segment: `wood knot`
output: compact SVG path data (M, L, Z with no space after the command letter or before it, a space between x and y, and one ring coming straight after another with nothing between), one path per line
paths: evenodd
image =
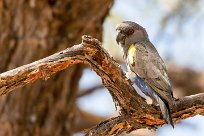
M82 44L85 43L86 44L97 45L101 45L100 41L98 39L91 37L93 36L83 35L82 38Z

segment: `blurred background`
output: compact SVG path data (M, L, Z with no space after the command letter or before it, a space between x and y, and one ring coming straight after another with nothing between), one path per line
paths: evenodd
M68 0L64 1L50 0L20 0L16 1L6 0L0 0L0 63L1 61L0 73L34 61L42 58L81 42L81 36L87 34L97 38L102 41L104 47L125 70L125 67L120 47L116 44L115 39L116 34L115 29L116 24L127 20L136 22L146 28L150 39L157 49L159 53L164 60L173 86L173 91L176 98L203 92L204 90L204 22L204 0L114 0L105 0L101 1L95 0ZM82 136L84 129L89 128L108 118L118 116L118 111L108 91L102 85L100 77L87 66L81 64L72 66L65 70L58 73L46 81L39 80L36 82L14 91L8 95L0 97L0 136L16 136L20 135L27 136L47 136L51 135L56 136L69 135ZM198 115L184 120L175 125L174 130L170 125L165 125L156 130L157 131L144 129L121 135L154 136L178 136L182 135L189 136L193 135L200 136L204 136L204 117Z

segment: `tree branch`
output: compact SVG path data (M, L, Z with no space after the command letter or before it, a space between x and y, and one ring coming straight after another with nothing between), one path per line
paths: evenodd
M115 118L112 118L99 124L91 129L87 131L87 135L106 135L119 134L124 131L129 132L136 129L145 128L155 128L160 125L164 125L164 121L161 116L160 112L157 108L147 104L143 98L138 95L132 86L129 80L126 79L125 75L118 64L116 63L102 47L100 42L98 40L88 36L82 36L82 43L45 58L27 65L25 65L7 72L0 74L0 95L6 94L11 91L15 89L26 85L26 84L31 83L40 78L46 80L53 74L66 68L71 65L79 63L84 63L89 65L102 79L103 84L109 91L113 99L116 103L116 105L120 106L121 115ZM198 114L204 115L204 94L197 94L197 95L181 98L176 101L177 106L173 111L173 118L174 122L178 122L182 119L197 115Z
M88 36L82 36L82 43L77 45L45 58L27 65L22 66L4 73L0 74L0 95L5 94L17 88L24 86L29 83L31 83L40 78L47 80L53 74L66 68L71 65L79 63L84 63L89 65L102 79L104 85L110 92L114 99L124 110L129 112L132 111L136 111L140 106L141 111L147 108L143 107L139 104L148 105L144 101L135 91L130 82L126 79L125 75L118 64L113 60L105 50L101 47L101 43L98 40ZM129 99L124 99L124 96L128 96Z
M164 122L162 118L153 114L148 113L138 116L138 114L132 113L134 114L121 116L114 118L112 118L101 123L91 129L87 131L87 135L114 135L119 134L124 131L129 132L130 132L137 129L146 128L153 129L157 127L155 126L160 126L164 124ZM204 93L200 93L200 94L193 95L184 97L176 100L176 110L175 108L172 115L174 122L178 122L183 119L185 119L189 117L192 117L199 114L204 116Z

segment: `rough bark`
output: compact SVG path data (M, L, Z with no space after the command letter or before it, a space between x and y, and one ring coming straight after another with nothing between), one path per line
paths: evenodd
M71 65L82 63L88 64L98 75L102 78L103 84L109 91L112 96L114 101L120 106L120 116L112 118L100 123L96 126L87 131L87 135L117 135L123 132L130 132L137 129L144 128L154 129L161 125L165 123L161 115L160 110L153 106L147 104L143 98L136 93L129 80L127 80L122 70L116 62L109 55L102 47L100 42L92 37L84 36L81 44L72 47L38 61L12 70L1 74L0 75L1 82L0 87L0 92L3 87L4 93L7 93L13 89L34 81L40 78L45 79L45 77L49 77L55 73L66 68ZM188 96L176 100L176 105L175 109L172 109L172 115L174 123L176 123L183 119L194 116L198 114L204 115L204 93ZM8 79L12 79L12 83L16 80L17 84L11 84ZM17 80L22 77L25 80ZM9 82L2 82L7 81Z
M102 23L110 8L112 3L112 0L97 1L99 0L69 0L65 1L53 0L0 0L0 63L1 61L0 73L34 61L54 53L60 50L67 48L75 43L79 43L83 34L89 34L101 39L102 35ZM59 73L55 76L45 82L39 81L25 87L21 88L14 92L0 98L0 136L11 135L44 135L42 136L51 135L71 135L75 127L75 122L77 114L75 114L75 103L78 87L78 83L83 67L82 65L74 65L65 71Z

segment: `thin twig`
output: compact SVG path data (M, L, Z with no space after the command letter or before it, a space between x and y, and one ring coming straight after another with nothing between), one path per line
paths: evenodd
M78 98L81 97L88 95L96 91L96 90L104 88L105 87L101 84L99 85L97 85L86 90L80 90L78 95L77 96Z

